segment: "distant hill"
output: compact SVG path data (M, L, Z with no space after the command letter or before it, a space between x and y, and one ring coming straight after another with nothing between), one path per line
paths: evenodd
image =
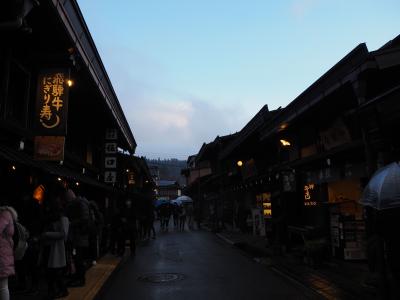
M186 183L185 177L181 175L181 170L186 168L186 160L170 159L146 159L147 163L152 172L153 167L159 168L158 169L159 180L173 180L178 182L183 187Z

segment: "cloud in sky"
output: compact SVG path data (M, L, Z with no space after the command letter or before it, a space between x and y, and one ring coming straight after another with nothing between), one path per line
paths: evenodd
M200 98L185 92L170 89L163 86L167 86L169 81L168 74L161 64L142 54L132 55L131 49L120 47L117 51L114 46L112 49L103 49L104 52L118 52L118 55L105 55L106 59L105 64L127 119L130 125L138 145L137 154L153 158L173 158L186 159L188 155L197 153L203 142L210 142L218 135L223 135L236 132L250 119L253 112L249 112L239 105L233 105L217 106L215 102ZM127 67L135 65L134 69Z
M239 116L235 116L234 112L229 113L229 108L219 108L205 101L189 98L180 100L175 98L172 94L166 99L161 99L155 94L151 93L133 100L131 105L124 104L125 108L125 113L130 124L134 131L138 144L137 153L141 155L155 158L160 157L174 157L182 159L189 155L197 153L203 142L208 142L212 140L219 134L228 134L241 129L236 127L239 120L244 119Z

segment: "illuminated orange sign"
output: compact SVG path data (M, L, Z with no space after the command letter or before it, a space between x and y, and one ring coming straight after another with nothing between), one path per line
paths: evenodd
M67 70L59 69L53 70L52 68L48 70L44 70L39 74L38 81L38 86L36 106L35 129L37 135L60 136L66 136L67 105L68 103L68 81L69 73Z
M304 186L304 205L307 206L316 206L317 204L316 200L315 202L312 196L312 191L314 190L315 186L314 184L308 184Z

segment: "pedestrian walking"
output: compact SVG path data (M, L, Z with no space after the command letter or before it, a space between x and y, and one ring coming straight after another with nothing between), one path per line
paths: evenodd
M90 224L89 241L90 253L92 264L96 264L97 259L100 255L100 248L102 236L102 233L104 225L104 218L96 202L92 200L93 201L89 201L90 217Z
M193 217L194 211L193 206L191 203L187 205L186 213L187 217L188 226L190 230L193 230Z
M18 221L18 216L16 211L12 207L8 206L1 206L0 209L0 270L0 300L9 300L10 298L8 286L8 277L15 275L14 258L13 249L14 245L13 241L14 229L14 222Z
M42 234L41 238L43 245L41 251L42 263L46 269L48 288L48 297L51 299L65 297L69 294L63 279L63 272L67 264L65 244L67 240L69 228L69 220L64 215L58 198L52 197L46 201L46 212L47 220L44 231Z
M148 238L152 237L154 239L156 238L156 234L154 226L155 214L155 210L153 205L150 200L147 204L146 211L146 226L147 230L146 234Z
M122 229L123 225L122 220L121 211L118 207L113 215L110 226L110 232L109 249L112 255L113 254L118 254L119 249L118 248L119 242L121 238L122 234Z
M172 207L172 211L174 227L176 229L178 229L179 225L179 207L177 203L174 203Z
M161 230L164 231L168 231L169 226L169 222L171 214L171 208L169 204L167 203L163 204L162 204L159 209L160 210L161 222Z
M125 244L126 240L129 240L130 252L130 256L133 257L136 255L136 239L137 235L136 218L136 213L132 203L132 199L128 199L125 201L125 205L121 213L122 217L123 231L123 247L120 246L119 255L123 255L125 251Z
M89 245L89 237L90 217L89 202L84 197L78 196L74 198L72 194L67 191L71 196L66 205L66 216L68 217L70 224L69 234L68 239L71 246L75 269L75 274L73 274L72 279L67 285L73 287L84 286L85 282L86 269L84 260L84 256L88 249Z
M179 227L180 231L184 231L185 230L186 216L186 209L184 205L182 205L180 206L179 217Z

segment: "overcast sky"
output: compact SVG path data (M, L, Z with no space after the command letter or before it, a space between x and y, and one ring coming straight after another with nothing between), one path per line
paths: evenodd
M238 131L266 104L272 109L285 106L356 46L364 41L371 52L400 34L400 0L337 0L333 1L325 0L169 0L78 0L84 16L137 142L137 155L153 158L173 158L186 159L189 155L197 153L203 142L210 142L218 135L225 135Z

